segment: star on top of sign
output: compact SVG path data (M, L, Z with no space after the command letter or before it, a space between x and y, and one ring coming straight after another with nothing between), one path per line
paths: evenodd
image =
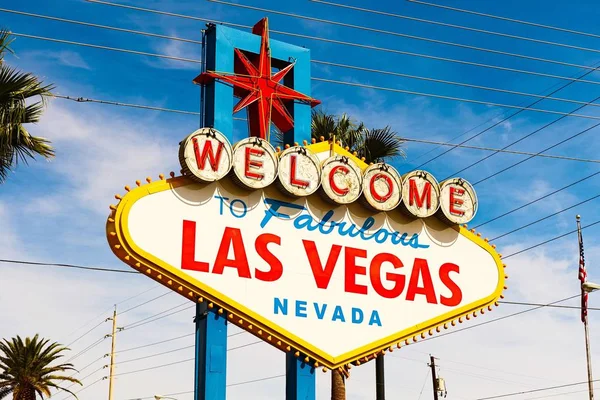
M283 79L294 67L295 62L291 63L284 68L274 73L272 69L271 51L269 43L268 24L268 19L264 18L253 27L252 33L261 36L260 54L247 55L236 48L234 74L223 73L218 71L206 71L193 80L197 84L205 84L218 80L233 85L234 89L234 95L240 99L233 109L233 114L247 107L250 135L266 139L270 130L271 121L281 132L286 132L293 128L294 124L293 118L287 107L291 101L300 101L308 103L313 107L321 102L280 83Z

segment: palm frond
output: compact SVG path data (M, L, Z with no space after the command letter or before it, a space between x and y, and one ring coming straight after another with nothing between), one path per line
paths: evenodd
M404 142L388 125L384 128L378 129L365 129L364 136L364 141L358 152L360 156L365 157L367 163L374 162L379 162L397 157L407 157L403 148Z
M0 399L2 399L8 396L9 394L13 392L13 388L9 386L8 387L2 388L0 388Z
M6 52L10 53L14 53L12 49L10 47L11 44L14 40L14 38L10 36L10 32L6 29L2 29L1 31L0 29L0 63L3 61L4 55Z

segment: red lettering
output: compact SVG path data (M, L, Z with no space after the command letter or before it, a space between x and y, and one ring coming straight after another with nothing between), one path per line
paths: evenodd
M440 298L440 304L450 307L457 306L462 300L462 292L459 286L450 278L449 273L454 272L459 273L459 266L455 264L449 263L444 263L440 268L439 272L440 278L442 282L451 292L451 297L446 297L442 295Z
M207 158L209 159L209 163L213 171L217 171L218 167L221 157L224 146L223 142L218 142L218 148L217 146L216 157L213 150L212 140L205 140L201 155L198 142L197 137L192 138L197 166L199 170L204 170Z
M451 186L449 191L450 205L449 209L450 213L454 215L463 216L465 212L454 207L460 207L465 202L461 199L455 197L458 196L463 196L466 190L457 188Z
M369 187L371 195L377 202L382 203L388 200L392 196L393 192L393 183L391 179L388 175L382 173L378 173L371 178ZM383 179L385 182L388 189L387 193L385 195L381 195L376 191L375 186L375 182L380 179Z
M431 209L431 192L432 186L429 182L425 182L423 191L419 196L418 189L416 183L414 179L409 179L409 201L410 207L416 202L418 208L422 208L426 197L427 203L427 209Z
M256 148L250 147L245 147L245 176L252 179L261 180L264 178L264 174L250 169L253 168L263 168L263 161L256 160L251 158L253 156L264 156L264 150Z
M184 270L190 270L202 272L209 272L209 264L205 262L200 262L195 260L196 230L196 222L187 220L183 220L182 243L182 249L181 268Z
M310 182L308 181L296 178L296 173L297 155L293 155L291 156L290 165L290 184L302 188L306 188L309 186Z
M356 282L356 275L366 275L366 267L362 266L356 265L356 258L366 258L367 254L367 250L358 249L350 247L345 247L345 292L361 294L367 294L367 286L358 284Z
M436 295L427 261L424 259L416 258L413 267L407 291L406 300L414 302L416 294L425 295L428 303L433 304L437 304ZM423 282L423 287L419 287L419 281L421 277Z
M240 230L235 228L226 227L218 250L214 266L212 273L219 274L223 274L224 268L229 267L236 268L238 271L238 277L251 278L247 256ZM233 249L234 259L227 259L231 247Z
M274 243L281 246L281 238L274 234L265 233L258 236L255 242L255 247L258 254L270 267L270 270L266 272L257 269L255 272L255 277L260 280L270 282L278 280L282 276L283 268L281 261L266 247L270 243Z
M338 259L342 247L338 245L333 245L329 254L325 267L322 264L314 241L302 240L314 277L317 287L323 289L327 288L331 278L333 271Z
M340 196L344 196L345 195L349 192L349 188L339 188L336 184L334 179L334 175L336 174L338 170L347 175L350 171L346 166L342 165L338 165L334 167L330 170L329 177L329 184L334 193L335 193Z
M391 263L394 269L403 268L403 264L397 256L387 253L380 253L375 256L371 262L370 267L370 277L373 288L379 295L385 298L395 298L399 296L404 289L406 279L404 275L389 272L385 274L388 281L394 282L393 288L387 289L383 286L381 278L381 268L383 263L387 262Z

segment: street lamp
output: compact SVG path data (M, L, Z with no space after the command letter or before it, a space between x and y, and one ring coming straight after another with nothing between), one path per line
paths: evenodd
M583 283L582 286L583 291L588 292L588 293L591 292L598 290L600 290L600 284L589 282L588 283L587 281Z

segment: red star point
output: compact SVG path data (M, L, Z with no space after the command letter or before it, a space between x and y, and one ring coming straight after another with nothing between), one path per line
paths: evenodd
M253 33L261 37L260 53L249 57L239 49L235 49L234 75L215 71L208 71L204 72L194 79L194 83L205 84L218 80L230 84L234 87L234 95L240 99L233 109L234 114L248 107L248 117L250 134L267 140L271 122L282 132L286 132L293 128L294 122L287 106L294 101L301 101L310 104L312 108L321 102L280 83L294 66L294 62L274 74L272 70L268 30L268 19L264 18L253 27Z

